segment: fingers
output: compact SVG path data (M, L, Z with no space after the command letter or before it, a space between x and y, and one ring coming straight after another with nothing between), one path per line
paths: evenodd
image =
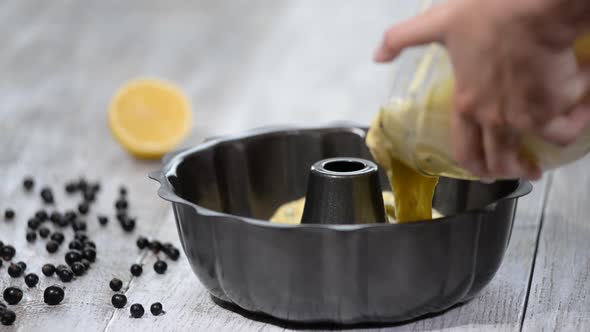
M427 43L441 41L444 28L448 19L449 6L443 5L439 5L432 8L420 15L396 25L388 30L385 35L382 43L375 53L374 58L375 62L388 62L394 59L404 48L421 45Z
M568 145L574 142L590 125L590 104L576 106L570 113L555 117L550 121L539 131L539 135L544 139L558 145Z
M487 175L483 153L481 137L481 132L479 126L469 117L456 110L453 114L451 120L451 144L453 148L453 153L458 163L476 176L481 177L487 177Z

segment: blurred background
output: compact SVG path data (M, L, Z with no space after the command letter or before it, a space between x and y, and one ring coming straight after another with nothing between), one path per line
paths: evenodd
M368 124L390 92L393 66L377 66L372 61L372 55L387 26L418 11L419 1L400 0L342 1L247 0L221 1L217 0L125 1L24 0L0 2L0 34L2 42L0 49L0 121L0 125L6 134L9 126L20 128L0 137L8 144L3 144L4 157L11 159L28 145L46 145L50 142L65 143L68 149L85 154L88 148L116 144L109 131L106 119L108 104L115 90L126 81L138 77L155 77L169 80L181 87L193 103L194 125L192 135L183 145L197 144L206 136L233 133L255 127L280 124L317 125L339 120L346 120Z

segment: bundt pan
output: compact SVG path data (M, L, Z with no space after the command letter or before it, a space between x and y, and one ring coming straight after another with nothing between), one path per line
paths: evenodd
M337 157L372 159L364 141L367 128L343 125L318 128L260 129L238 136L210 140L202 145L166 156L162 171L151 173L150 177L160 182L159 195L172 203L180 238L188 260L198 278L214 297L254 313L261 313L286 321L302 323L394 323L441 311L472 298L491 280L500 265L510 237L518 198L529 193L533 187L526 181L500 181L492 184L441 178L432 204L447 218L404 224L373 223L357 224L278 224L267 221L281 204L305 196L311 166L319 160ZM379 179L382 189L390 189L385 175L380 170Z

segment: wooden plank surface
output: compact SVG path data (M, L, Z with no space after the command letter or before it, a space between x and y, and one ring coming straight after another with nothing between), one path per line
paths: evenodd
M547 201L531 287L531 291L523 327L527 331L551 331L555 330L572 331L590 331L590 223L588 219L590 215L590 156L576 163L556 171Z
M106 110L111 93L125 80L140 76L159 76L176 82L188 93L194 105L195 128L185 145L197 144L205 138L266 125L287 124L309 125L341 120L368 123L390 91L393 69L372 64L372 52L385 27L415 12L419 2L407 0L377 0L347 3L339 1L218 1L210 0L138 1L103 1L97 2L24 0L0 2L0 36L4 42L0 52L0 181L0 209L15 207L19 216L11 223L0 222L0 240L17 245L17 260L25 260L37 274L43 263L63 260L64 247L57 256L46 254L40 241L32 246L24 242L26 218L41 206L39 199L22 193L20 182L26 174L34 175L39 184L53 185L60 210L77 202L63 195L63 180L84 175L101 181L103 190L88 219L90 231L99 248L99 261L88 275L67 286L64 305L49 308L42 303L42 289L56 281L42 277L39 289L27 292L21 305L15 307L19 319L13 327L0 329L10 331L78 330L99 331L145 330L164 331L217 331L284 330L284 326L249 319L214 304L183 258L170 264L167 275L157 276L151 267L156 257L139 252L133 244L138 233L179 244L169 205L155 196L156 185L145 176L159 164L134 160L119 148L106 125ZM499 273L482 295L464 306L435 317L381 330L410 331L519 330L522 318L546 183L540 182L532 195L521 201L509 249ZM108 281L114 276L125 280L125 291L131 303L161 301L168 313L164 316L130 320L128 310L114 310L110 304ZM132 211L138 218L138 228L133 236L125 235L112 219L116 190L121 183L129 186ZM128 270L134 261L144 264L144 276L131 279ZM112 223L104 230L96 224L96 212L110 214ZM24 287L22 280L9 279L1 268L0 289L12 284ZM539 278L539 286L549 282Z

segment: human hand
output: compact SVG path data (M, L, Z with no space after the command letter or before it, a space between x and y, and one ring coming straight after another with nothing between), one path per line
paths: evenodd
M589 0L569 0L570 6L587 13L583 20L574 20L581 15L565 11L556 5L559 0L524 1L504 0L485 1L475 0L449 0L417 17L397 25L388 30L382 44L375 55L375 61L390 62L406 47L435 42L443 43L448 51L453 65L456 82L455 93L455 108L451 121L451 141L455 158L464 167L479 177L488 179L521 177L536 179L542 175L538 165L523 153L520 140L524 134L533 133L556 145L566 145L575 141L590 124L590 99L584 99L590 90L590 65L579 65L573 47L574 42L588 27L583 22L590 22ZM573 6L576 1L585 8Z

